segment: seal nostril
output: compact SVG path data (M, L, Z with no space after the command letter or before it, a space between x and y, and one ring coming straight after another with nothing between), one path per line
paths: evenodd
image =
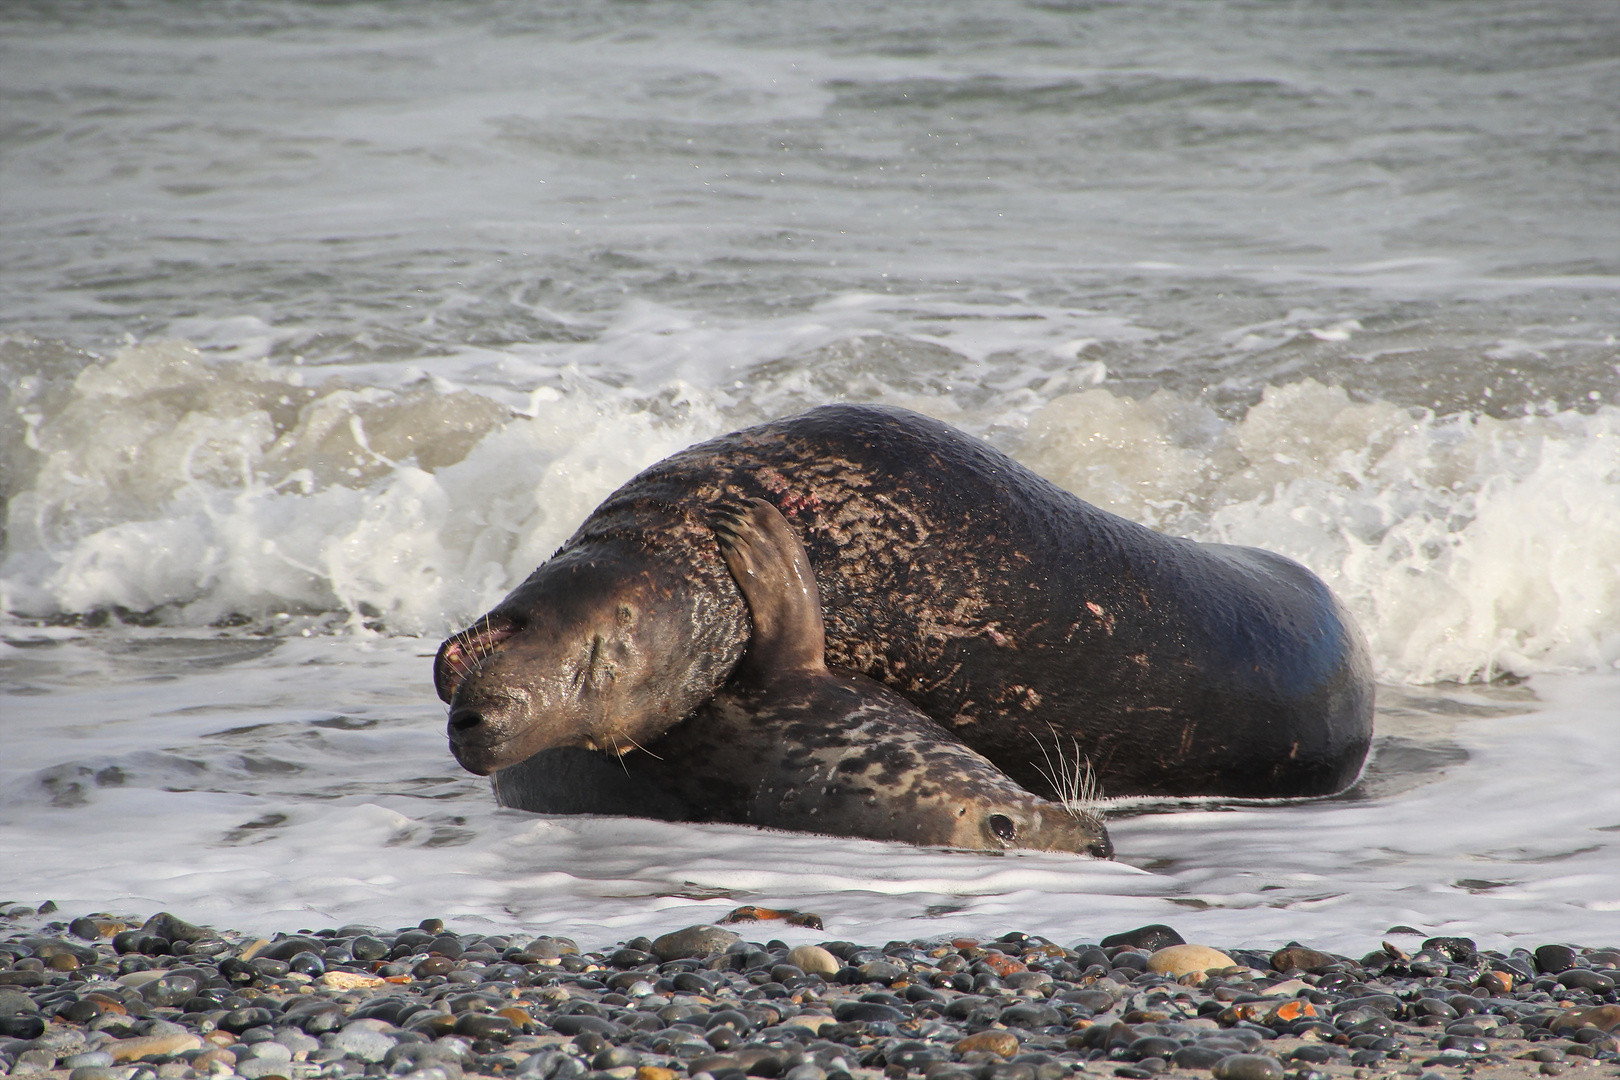
M468 734L482 725L483 719L481 713L470 709L462 709L450 714L448 725L451 736Z
M1099 859L1112 859L1114 852L1113 845L1110 838L1104 836L1087 847L1086 852Z

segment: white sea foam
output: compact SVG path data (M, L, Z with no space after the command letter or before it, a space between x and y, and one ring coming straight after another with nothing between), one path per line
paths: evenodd
M1261 401L1234 419L1164 389L1137 399L1106 383L1106 365L1084 358L1086 342L1130 340L1131 325L1069 312L992 328L939 325L957 311L943 305L911 320L908 332L875 329L875 299L856 296L807 316L726 326L642 304L594 344L490 353L333 371L205 357L183 342L130 346L30 404L28 447L18 448L1 585L9 610L24 617L122 608L180 625L204 625L234 616L283 621L328 612L343 622L401 633L443 633L489 606L548 556L606 494L641 468L687 445L751 421L840 398L902 404L946 419L1000 443L1033 468L1096 504L1173 533L1276 549L1312 567L1343 597L1369 634L1382 678L1423 682L1613 668L1620 654L1620 410L1533 412L1511 420L1400 407L1306 380L1267 389ZM614 371L644 372L626 386ZM577 366L590 353L594 376Z
M172 910L186 918L262 931L357 922L396 927L438 914L464 929L529 927L599 944L716 919L742 902L813 910L826 920L826 933L768 926L758 933L803 941L834 936L870 941L1020 929L1072 943L1148 922L1169 922L1191 939L1263 946L1294 939L1360 955L1396 925L1475 937L1485 947L1559 940L1609 943L1620 886L1620 805L1605 769L1569 767L1613 756L1613 705L1620 677L1537 678L1535 689L1458 688L1431 699L1394 696L1380 717L1381 743L1362 799L1191 809L1114 819L1118 864L1056 854L988 856L724 826L585 817L545 817L496 808L486 782L459 772L443 747L442 714L427 687L431 641L338 636L273 640L202 633L54 631L1 655L12 683L0 780L0 840L13 899L54 900L65 912Z

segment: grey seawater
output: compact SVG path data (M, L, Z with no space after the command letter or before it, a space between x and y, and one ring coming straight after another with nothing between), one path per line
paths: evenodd
M1614 397L1620 146L1616 138L1620 20L1609 5L1236 3L1063 4L463 3L180 5L141 0L119 5L9 5L0 17L3 213L0 326L11 333L104 350L128 336L179 336L226 353L401 361L478 346L594 340L634 301L748 319L801 310L852 292L916 298L925 324L973 318L972 310L930 311L944 299L985 306L988 319L1065 307L1118 315L1144 332L1089 346L1121 388L1167 386L1233 408L1251 403L1264 384L1315 374L1390 402L1508 414L1549 399L1582 407ZM1359 323L1350 341L1308 333L1325 319Z
M1606 4L911 3L174 3L6 4L0 19L0 381L8 395L0 436L9 559L59 606L6 619L0 658L0 827L11 896L289 929L325 915L394 925L432 914L535 923L598 940L713 918L734 901L809 899L852 938L1011 928L1073 936L1163 920L1235 939L1365 950L1386 926L1591 938L1612 915L1615 806L1589 764L1605 758L1599 703L1613 688L1601 541L1616 504L1602 418L1620 402L1619 14ZM731 426L829 400L883 400L923 407L1017 451L1029 416L1069 392L1094 385L1151 407L1171 457L1215 454L1263 394L1309 379L1345 388L1370 410L1368 441L1410 448L1316 496L1316 476L1227 480L1138 500L1167 522L1251 507L1268 546L1313 516L1365 517L1369 545L1423 511L1440 524L1358 579L1388 656L1427 610L1431 593L1400 607L1431 560L1489 638L1592 641L1569 685L1385 687L1377 753L1360 785L1338 800L1286 807L1158 806L1118 818L1119 868L1078 866L1047 856L998 861L723 828L517 816L448 758L427 669L435 638L371 638L365 628L446 625L526 574L614 484L651 459ZM1542 504L1498 501L1501 475L1549 488L1563 461L1584 519L1528 556L1472 538L1473 578L1442 559L1470 522L1534 524ZM459 520L513 518L526 543L366 523L367 506L402 491L430 507L437 476ZM1555 582L1587 622L1526 624L1560 555ZM214 449L251 412L268 424L251 468ZM383 597L421 593L424 564L446 597L393 621ZM1127 461L1134 413L1094 436ZM1495 670L1421 657L1400 657L1401 672ZM1309 455L1267 439L1253 431L1250 461ZM510 493L489 478L531 467L548 480ZM200 351L155 351L116 361L125 345L166 338ZM196 438L159 454L121 431ZM436 448L412 445L419 417L450 432ZM88 476L96 499L50 499ZM1270 491L1305 492L1268 519ZM388 554L401 530L428 550ZM1545 425L1470 426L1469 414ZM512 506L545 502L542 529ZM1087 458L1048 457L1079 477ZM177 581L185 558L208 582Z

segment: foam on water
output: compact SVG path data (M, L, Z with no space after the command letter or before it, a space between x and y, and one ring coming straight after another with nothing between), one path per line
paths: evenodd
M1620 654L1620 408L1528 410L1513 418L1433 411L1351 396L1310 379L1266 388L1252 408L1216 410L1204 399L1161 389L1142 396L1109 381L1106 363L1084 358L1098 339L1119 343L1139 332L1130 323L1061 312L965 329L899 325L857 295L807 316L721 325L645 304L592 344L470 353L391 366L328 369L206 357L184 342L137 345L83 367L72 380L21 379L16 390L27 431L9 448L12 480L0 590L9 611L32 617L119 610L177 625L322 617L403 634L442 634L487 608L549 555L605 495L641 468L692 443L756 420L831 400L880 401L920 409L986 437L1082 498L1170 533L1276 549L1312 567L1347 601L1369 635L1382 677L1421 682L1613 668ZM945 305L926 314L937 321L962 312Z
M1152 921L1170 922L1192 939L1265 945L1297 938L1359 955L1396 924L1475 937L1485 946L1560 939L1593 942L1612 939L1620 878L1620 806L1605 770L1568 767L1610 754L1616 676L1536 680L1538 690L1473 688L1393 698L1380 716L1380 746L1367 780L1346 798L1289 805L1198 806L1114 820L1119 863L1033 852L994 857L732 827L586 817L545 817L496 808L486 782L459 772L443 748L442 713L424 687L431 641L331 637L276 639L159 631L38 631L0 653L9 686L6 760L0 767L0 842L13 898L56 901L65 911L172 909L186 918L267 931L354 922L392 926L443 915L464 929L525 926L599 943L716 919L742 902L814 910L826 920L826 934L769 927L768 936L881 940L1017 928L1073 941Z

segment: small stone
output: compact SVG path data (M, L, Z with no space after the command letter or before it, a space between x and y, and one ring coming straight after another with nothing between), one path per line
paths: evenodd
M831 953L819 945L801 945L790 950L787 954L785 962L799 968L808 974L832 975L842 968L841 962Z
M291 1062L293 1055L292 1050L287 1046L277 1041L270 1040L249 1045L246 1050L239 1055L239 1063L249 1061L269 1061L281 1063Z
M1177 944L1158 949L1148 957L1147 970L1151 973L1169 975L1173 977L1216 969L1225 969L1235 965L1235 961L1228 955L1212 948L1193 944Z
M1282 1080L1285 1071L1279 1059L1265 1055L1241 1053L1224 1057L1211 1068L1216 1080Z
M68 1080L116 1080L116 1075L110 1067L103 1065L87 1065L73 1068L69 1073Z
M439 955L432 955L417 963L411 970L412 977L423 979L448 974L455 969L455 963L452 959Z
M397 1045L397 1039L367 1026L364 1021L352 1021L340 1031L323 1037L323 1042L342 1051L348 1057L369 1064L382 1062L391 1049Z
M703 924L693 926L661 936L653 941L650 951L663 962L681 959L701 959L720 952L743 940L739 934L713 925Z
M1278 951L1272 955L1270 962L1273 969L1279 972L1286 972L1297 969L1312 974L1319 973L1328 966L1338 962L1335 957L1319 951L1299 946L1291 946Z
M1154 951L1176 945L1185 944L1185 939L1171 927L1163 924L1151 924L1126 932L1105 937L1099 944L1105 949L1120 946L1132 946L1150 951Z
M111 1054L101 1050L97 1050L71 1054L63 1058L59 1063L60 1067L70 1069L82 1067L100 1066L105 1067L113 1064L114 1060Z
M381 977L355 972L336 970L328 970L316 980L316 984L328 989L346 990L377 987L385 983Z
M899 1023L907 1019L906 1014L897 1008L877 1002L857 1001L839 1001L834 1007L834 1015L839 1023L866 1022L876 1022Z
M1575 966L1576 954L1573 949L1560 945L1543 945L1535 950L1534 956L1538 972L1546 974L1558 974Z
M233 1068L236 1063L236 1055L228 1049L220 1047L205 1050L192 1059L191 1063L193 1068L200 1073L210 1071L217 1062L228 1068Z
M964 1054L979 1051L994 1053L1004 1058L1011 1058L1018 1052L1019 1044L1017 1037L1006 1031L988 1030L967 1037L955 1043L953 1050L959 1054Z
M784 1026L801 1028L816 1033L820 1033L822 1029L837 1022L835 1017L826 1014L805 1012L783 1019L781 1023Z
M1585 1009L1573 1009L1561 1014L1551 1026L1554 1031L1569 1028L1594 1027L1606 1033L1620 1027L1620 1005L1604 1005Z
M175 1055L189 1050L202 1049L201 1038L189 1033L155 1035L117 1040L104 1044L102 1049L111 1054L115 1062L135 1061L151 1055Z
M675 1070L659 1066L647 1066L643 1065L636 1069L635 1080L677 1080L679 1075Z

